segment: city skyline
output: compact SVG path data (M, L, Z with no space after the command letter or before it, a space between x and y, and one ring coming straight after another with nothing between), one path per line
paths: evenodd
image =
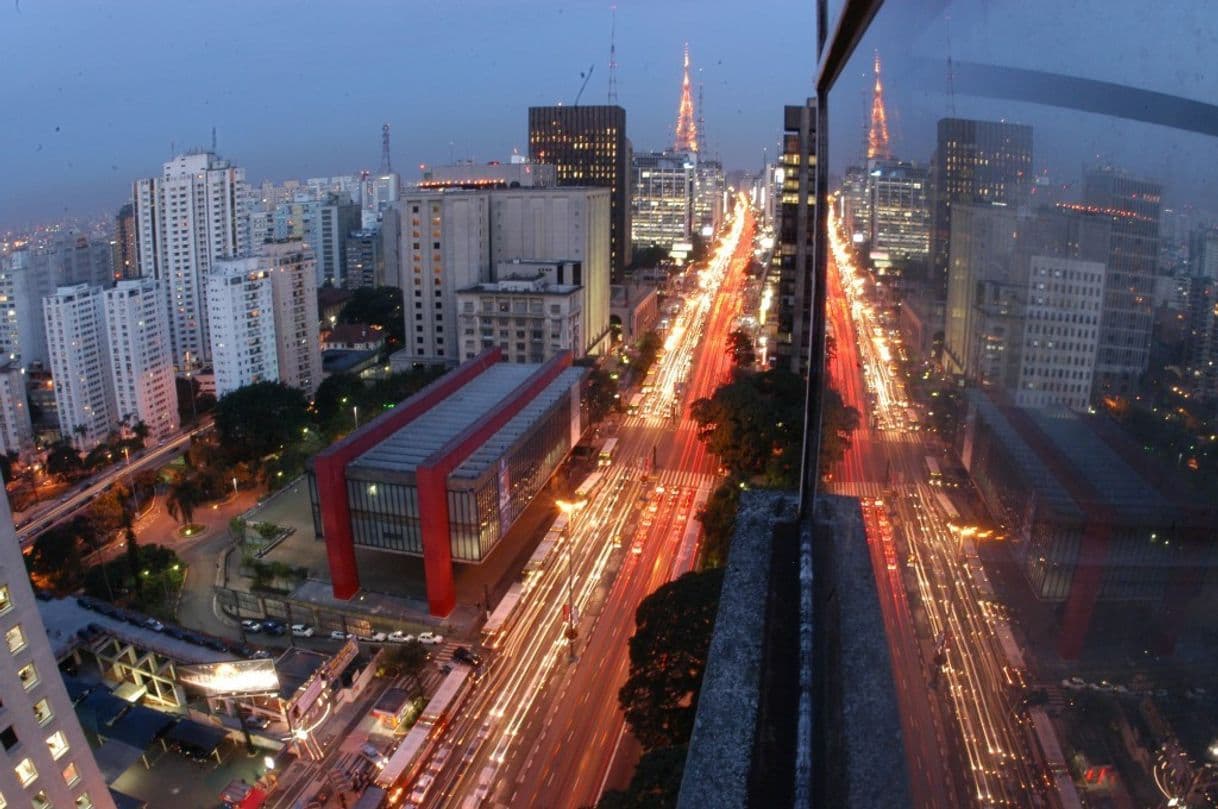
M464 159L486 162L528 152L527 107L574 102L591 64L593 68L580 104L604 104L608 94L611 11L608 3L581 2L559 6L470 2L461 14L451 8L365 4L300 9L281 3L245 7L230 3L165 12L160 4L112 6L27 3L0 11L0 48L10 60L0 95L5 108L22 110L21 125L0 134L0 150L11 157L5 201L0 204L0 229L22 228L70 217L85 219L114 212L129 199L132 180L156 174L164 161L191 148L209 146L214 126L220 154L247 169L251 181L348 174L379 166L381 125L390 123L395 169L408 181L418 178L418 167ZM707 149L733 168L760 165L762 147L777 141L773 108L811 94L812 6L785 0L770 9L789 23L776 32L765 17L729 21L713 7L683 1L655 7L617 3L616 50L618 99L628 113L628 134L639 152L670 146L681 89L683 45L689 43L693 84L703 86ZM753 60L750 49L772 46L775 35L785 43L788 60ZM500 38L505 30L528 31L542 47ZM140 41L140 49L89 44Z

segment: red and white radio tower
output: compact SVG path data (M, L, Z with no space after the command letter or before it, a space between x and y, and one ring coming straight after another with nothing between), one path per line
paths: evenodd
M874 73L875 77L870 124L868 135L867 159L891 159L892 155L890 147L886 115L883 99L880 59L877 50L874 60Z
M682 89L674 140L674 151L681 152L698 152L698 137L689 70L690 63L687 43L684 50L684 60Z

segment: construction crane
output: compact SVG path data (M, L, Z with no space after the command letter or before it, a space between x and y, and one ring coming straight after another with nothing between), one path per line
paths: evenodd
M575 99L573 106L577 107L584 91L587 86L595 66L594 62L585 73L581 73L581 77L583 77L583 82Z

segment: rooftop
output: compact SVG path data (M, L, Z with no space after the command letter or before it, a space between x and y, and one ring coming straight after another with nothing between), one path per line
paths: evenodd
M281 699L290 700L300 687L329 659L327 655L306 649L294 647L287 650L275 660L275 667L279 677L279 695Z

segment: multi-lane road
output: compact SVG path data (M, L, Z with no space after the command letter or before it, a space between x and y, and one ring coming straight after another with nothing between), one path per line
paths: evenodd
M438 740L435 749L451 748L422 805L447 807L494 806L576 807L594 804L623 758L633 755L616 695L628 675L628 639L633 632L635 608L651 591L692 568L698 536L695 514L717 481L717 464L697 438L688 405L726 380L731 370L725 339L740 315L741 291L752 243L752 215L742 203L716 255L692 279L682 310L672 320L652 384L637 412L620 420L616 456L543 569L530 583L510 630L506 632L469 700ZM565 638L567 601L574 603L578 635L572 643Z
M830 263L827 316L838 347L829 375L847 403L865 415L846 456L832 472L831 489L862 498L882 610L887 627L913 794L918 807L1047 806L1040 786L1042 773L1018 706L1024 674L1018 654L1002 644L999 635L1011 639L1002 607L995 602L985 573L949 499L931 481L926 457L940 457L944 450L937 439L923 430L895 366L896 338L867 299L864 279L831 216Z

